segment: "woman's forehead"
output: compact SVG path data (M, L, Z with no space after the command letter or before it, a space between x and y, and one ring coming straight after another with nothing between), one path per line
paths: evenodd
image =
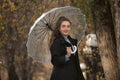
M70 25L70 22L68 21L64 21L60 24L63 25Z

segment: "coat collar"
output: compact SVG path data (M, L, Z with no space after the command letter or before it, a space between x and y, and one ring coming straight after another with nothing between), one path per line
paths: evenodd
M66 42L68 45L68 42L65 41L64 37L60 34L61 35L59 35L56 37L58 40L59 38L62 44L66 44ZM72 44L75 44L73 40L69 35L68 38Z

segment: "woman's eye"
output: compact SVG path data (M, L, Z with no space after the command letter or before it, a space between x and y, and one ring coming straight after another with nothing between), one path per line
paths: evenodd
M71 25L66 26L69 28L70 26Z
M69 28L70 28L70 25L62 25L62 28L66 28L64 27Z
M62 25L63 28L67 26L63 25Z

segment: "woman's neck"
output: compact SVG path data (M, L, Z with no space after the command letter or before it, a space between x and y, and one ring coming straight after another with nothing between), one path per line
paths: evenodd
M64 36L62 37L67 38L69 36Z

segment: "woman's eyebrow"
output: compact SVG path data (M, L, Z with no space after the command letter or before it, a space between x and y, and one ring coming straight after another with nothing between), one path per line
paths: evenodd
M61 26L66 26L65 24ZM70 26L70 25L66 25L68 26Z

